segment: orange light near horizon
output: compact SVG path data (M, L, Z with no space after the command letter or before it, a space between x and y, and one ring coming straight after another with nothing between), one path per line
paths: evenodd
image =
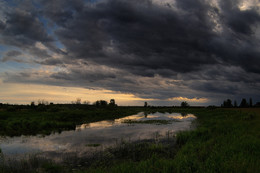
M137 97L132 94L127 94L116 92L109 90L101 90L103 89L97 90L74 87L52 86L47 85L27 84L5 83L0 83L0 98L1 98L0 102L4 103L17 104L29 104L33 101L37 102L39 100L44 100L49 102L60 103L70 103L73 101L75 102L77 98L80 98L82 102L87 100L91 104L97 100L104 100L108 101L111 99L116 99L116 104L123 105L143 105L143 101L153 100L151 99L144 99Z
M194 102L205 103L209 101L209 99L205 98L190 98L192 99L185 97L174 97L168 100L173 101L181 101Z

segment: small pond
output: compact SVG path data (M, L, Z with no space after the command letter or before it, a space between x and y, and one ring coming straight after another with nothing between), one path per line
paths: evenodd
M17 157L29 154L43 154L50 157L59 157L60 154L76 154L78 156L85 155L89 153L107 148L118 144L123 141L129 142L133 142L141 140L159 140L168 136L174 136L177 131L188 130L191 128L191 123L196 117L192 114L168 113L159 113L147 114L142 112L135 115L113 120L102 121L79 125L72 131L64 131L60 133L55 133L48 136L34 136L8 137L0 137L0 147L6 157Z

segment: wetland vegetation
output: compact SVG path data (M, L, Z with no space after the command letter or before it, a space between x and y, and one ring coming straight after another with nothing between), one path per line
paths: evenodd
M129 108L125 107L115 107L111 106L103 107L92 106L92 105L69 104L67 105L40 105L36 106L10 105L2 105L0 108L0 135L3 136L38 135L37 134L49 135L53 132L60 132L64 130L74 130L77 124L93 122L102 120L107 119L113 119L122 117L140 112L142 109L137 107L133 107Z
M196 127L190 131L181 131L174 135L170 135L163 140L159 141L141 141L132 143L125 141L121 141L117 147L110 148L96 153L91 156L79 158L71 156L62 162L56 162L41 157L33 156L20 160L5 158L1 153L0 164L0 172L76 172L80 173L89 172L191 172L260 172L260 113L260 108L217 108L215 107L203 108L146 107L99 107L80 105L54 105L50 105L43 108L31 108L30 106L2 107L0 112L1 126L1 135L15 135L28 134L32 135L40 133L47 134L52 132L71 128L72 130L78 124L86 122L92 122L100 120L117 118L137 113L142 111L153 112L174 112L191 113L195 114L197 118L193 123ZM87 144L86 147L95 148L100 144ZM41 125L46 123L50 125Z

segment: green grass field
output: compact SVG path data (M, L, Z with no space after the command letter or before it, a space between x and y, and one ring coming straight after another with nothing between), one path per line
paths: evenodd
M128 173L149 172L203 172L229 172L239 173L246 172L255 173L260 171L260 109L256 108L234 109L210 109L204 108L198 109L186 108L188 109L165 108L154 110L155 111L182 112L193 113L197 116L197 120L193 124L197 126L194 130L179 132L176 137L171 139L166 143L122 143L116 148L108 150L90 159L80 159L74 158L74 164L70 163L56 164L50 161L34 159L17 164L1 164L0 171L5 172L76 172L80 173L93 172L124 172ZM19 167L13 165L23 165Z

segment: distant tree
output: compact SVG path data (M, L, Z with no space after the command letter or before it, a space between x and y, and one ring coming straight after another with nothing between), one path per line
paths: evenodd
M248 104L245 98L243 98L241 102L239 107L245 108L243 107L248 107Z
M226 103L226 107L233 107L232 102L230 99L227 99Z
M260 107L260 102L258 102L253 106L256 107Z
M81 98L77 98L75 103L77 104L81 104Z
M103 106L107 106L108 105L107 101L103 100L100 100L100 105Z
M39 99L38 101L38 105L48 105L49 103L50 102L43 100L45 99Z
M251 97L249 100L249 107L253 107L253 102Z
M115 101L115 99L111 99L109 105L110 106L116 106Z
M88 105L91 103L88 101L84 101L83 104Z
M224 100L222 105L220 106L223 107L228 108L233 107L232 102L230 99L226 99L228 100Z
M98 107L99 105L100 107L100 101L97 101L93 103L94 105Z
M144 102L144 107L147 107L148 105L148 103L146 102Z
M101 106L103 107L108 105L107 101L103 100L99 100L95 102L94 105L98 107Z
M226 100L224 100L223 103L222 105L221 103L221 107L225 107L226 105Z
M237 107L237 101L235 99L234 103L234 107Z
M181 107L189 107L189 104L185 101L183 102L181 102Z
M30 105L33 107L35 106L35 102L33 100Z

